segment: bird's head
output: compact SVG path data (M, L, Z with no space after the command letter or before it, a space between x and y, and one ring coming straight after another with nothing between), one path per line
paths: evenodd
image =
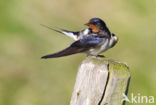
M100 30L104 30L106 26L105 22L99 18L93 18L89 20L88 23L84 24L86 25L94 31L92 32L99 32Z

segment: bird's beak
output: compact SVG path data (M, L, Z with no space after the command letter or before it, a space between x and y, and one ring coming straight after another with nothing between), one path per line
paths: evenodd
M91 24L87 23L83 25L89 26Z

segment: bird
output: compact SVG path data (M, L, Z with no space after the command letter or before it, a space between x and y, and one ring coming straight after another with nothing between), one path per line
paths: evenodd
M102 19L98 18L91 18L85 25L89 27L80 31L74 32L75 31L70 31L62 29L58 29L51 28L47 26L43 25L44 26L51 29L55 31L63 34L69 37L75 41L68 47L58 52L51 54L46 55L41 57L43 59L52 58L56 58L70 55L80 53L86 53L87 55L87 56L104 57L103 55L98 55L101 54L103 52L104 52L110 48L112 48L118 41L118 37L113 33L109 30L106 24Z

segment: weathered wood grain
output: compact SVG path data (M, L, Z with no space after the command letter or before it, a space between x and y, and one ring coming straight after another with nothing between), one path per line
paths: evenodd
M88 57L82 62L82 63L79 68L74 89L71 100L70 105L122 105L125 103L121 100L123 99L123 94L127 94L128 86L130 78L130 73L128 68L125 64L112 60L104 58Z

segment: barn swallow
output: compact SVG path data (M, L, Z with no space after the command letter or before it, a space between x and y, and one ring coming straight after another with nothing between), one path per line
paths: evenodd
M83 52L87 54L89 56L98 56L102 57L99 54L113 47L118 41L118 37L114 34L110 32L104 21L99 18L92 18L84 25L87 25L89 28L82 30L83 31L74 32L62 29L58 30L48 27L49 28L53 30L66 35L76 41L70 45L70 46L58 52L41 57L41 58L45 59L50 58L54 58L66 56L78 53L82 53Z

